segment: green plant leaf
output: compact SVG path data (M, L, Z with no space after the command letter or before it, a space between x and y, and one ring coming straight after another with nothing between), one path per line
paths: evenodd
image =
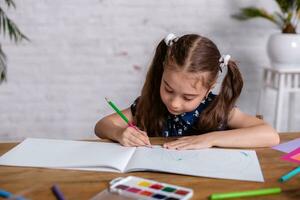
M16 8L16 5L13 0L5 0L6 3L8 7L12 7L11 6L15 8Z
M283 33L296 33L296 29L300 18L300 0L275 0L278 5L280 9L280 12L277 12L269 13L265 10L263 8L249 7L241 8L240 13L236 14L231 17L233 17L240 20L246 20L258 17L264 18L276 24L281 29Z
M277 25L281 26L281 23L278 21L276 19L273 14L268 13L267 11L261 8L249 7L245 7L240 10L240 13L236 14L231 17L233 17L239 20L246 20L254 18L261 17L266 19L276 24Z
M1 8L0 9L0 31L2 31L5 36L6 29L5 31L6 27L5 18L5 14Z
M294 0L276 0L277 3L283 13L285 13L289 11L293 6L295 2Z
M286 22L291 22L291 20L293 16L294 15L290 12L287 13Z
M29 40L19 29L15 23L9 18L7 16L4 11L0 8L0 29L5 37L6 33L7 32L8 32L9 38L16 43L17 43L23 40Z
M14 22L9 18L1 7L0 8L0 33L2 33L5 37L6 33L8 33L10 40L15 41L13 42L17 43L23 40L29 40L20 30ZM6 80L7 74L7 61L6 56L3 50L2 51L1 42L0 45L0 83ZM8 8L12 7L16 9L16 5L13 0L5 0L5 2Z
M7 68L6 56L4 52L2 51L1 44L0 45L0 83L6 80Z
M277 22L280 22L280 27L282 27L285 23L286 20L285 17L282 15L283 14L276 11L274 13L274 17L275 17Z
M299 13L300 10L300 0L296 0L296 8Z
M300 20L300 8L297 13L297 16Z

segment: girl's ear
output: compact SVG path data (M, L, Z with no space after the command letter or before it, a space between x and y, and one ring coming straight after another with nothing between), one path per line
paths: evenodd
M205 99L209 98L208 97L208 95L212 90L212 88L211 88L209 89L208 89L205 95Z

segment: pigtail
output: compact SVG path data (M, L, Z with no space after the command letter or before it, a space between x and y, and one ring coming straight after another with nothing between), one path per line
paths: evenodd
M167 54L168 47L163 39L158 45L156 49L155 54L146 77L146 79L142 90L141 95L138 101L136 114L134 117L134 121L139 128L147 132L149 136L157 136L161 133L158 131L162 129L167 111L161 99L160 94L160 88L162 76L163 75L165 58Z
M224 78L221 87L219 94L207 109L203 113L198 125L199 130L205 132L212 131L220 129L222 125L227 124L228 117L238 98L241 92L243 85L243 81L242 76L235 62L230 59L227 66L227 73Z
M219 104L223 106L223 110L225 111L226 116L228 116L228 115L231 110L235 105L236 101L240 95L243 85L243 79L238 67L235 62L230 60L228 63L227 68L228 68L227 73L222 83L221 90L219 94L219 99L217 99L221 102Z

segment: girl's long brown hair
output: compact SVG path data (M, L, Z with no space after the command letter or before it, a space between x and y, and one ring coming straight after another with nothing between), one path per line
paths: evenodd
M184 70L188 72L197 73L208 72L208 75L203 84L209 89L215 84L220 70L220 64L219 60L221 55L216 45L210 39L194 34L189 34L181 37L175 42L171 46L167 46L163 39L157 46L154 57L150 66L137 106L134 121L138 127L147 132L149 136L162 136L162 130L166 122L168 112L160 96L160 86L163 73L166 66L170 69L179 70ZM220 125L227 122L229 114L241 92L243 86L243 82L241 74L235 62L230 60L228 64L228 70L223 80L219 94L209 106L202 112L196 127L199 133L207 132L217 130Z

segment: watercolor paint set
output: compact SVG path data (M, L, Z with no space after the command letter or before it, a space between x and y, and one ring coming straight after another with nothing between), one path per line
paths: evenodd
M176 185L172 185L165 183L158 182L153 180L132 176L126 177L120 177L115 179L110 182L110 189L109 187L110 192L119 194L119 195L135 199L150 200L156 200L160 199L167 200L186 200L190 199L193 195L193 190L189 188L181 187Z

